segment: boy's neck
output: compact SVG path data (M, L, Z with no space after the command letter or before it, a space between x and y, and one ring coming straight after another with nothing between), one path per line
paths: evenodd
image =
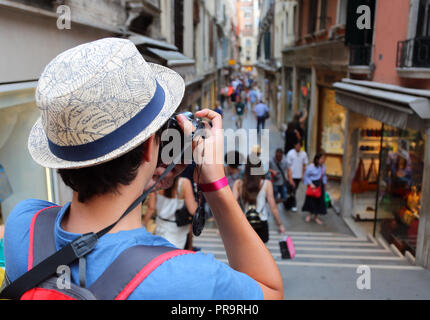
M84 234L90 232L97 232L117 221L120 217L128 208L143 192L141 185L144 184L136 181L127 186L121 185L116 193L110 193L99 196L95 196L83 203L79 201L77 192L73 192L73 198L69 209L66 213L61 222L62 229L68 232L80 234ZM116 233L120 231L132 230L142 227L142 204L140 204L134 209L115 226L109 233Z

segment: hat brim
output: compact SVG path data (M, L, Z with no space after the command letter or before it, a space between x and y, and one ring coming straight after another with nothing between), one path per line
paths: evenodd
M89 160L83 161L69 161L59 158L52 153L48 144L48 140L42 125L41 117L37 120L30 133L28 143L28 149L34 161L44 167L58 169L71 169L82 168L97 165L112 160L121 156L135 148L145 141L159 129L174 113L180 104L183 98L185 90L185 85L184 81L180 75L174 71L163 66L156 64L149 63L153 73L153 75L165 91L165 102L160 112L155 119L131 140L120 147L103 156Z

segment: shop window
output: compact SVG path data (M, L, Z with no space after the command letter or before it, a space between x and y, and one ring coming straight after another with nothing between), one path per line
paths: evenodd
M365 119L360 130L358 148L358 164L351 187L351 191L354 195L354 204L353 209L355 217L358 221L369 221L374 235L381 234L388 243L393 244L404 254L406 250L415 255L419 222L421 209L420 205L421 201L422 179L424 168L425 135L418 131L410 129L400 129L383 124L378 125Z
M381 167L379 181L379 192L377 218L383 219L380 223L381 232L385 239L390 243L394 243L403 253L407 250L415 254L419 221L423 170L424 170L424 155L425 137L421 132L412 130L403 130L387 126L385 126L383 133L383 141L381 153Z
M321 114L319 127L320 129L320 143L321 149L327 154L326 161L327 173L330 177L341 178L342 176L342 156L344 153L344 139L345 131L346 111L344 107L336 103L335 98L335 91L328 88L321 88L319 91L319 98Z

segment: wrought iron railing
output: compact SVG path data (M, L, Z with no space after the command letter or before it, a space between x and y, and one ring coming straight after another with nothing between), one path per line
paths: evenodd
M399 41L397 45L397 61L396 66L399 68L430 68L430 37L419 37L403 41Z
M351 45L349 46L350 50L350 66L369 66L371 62L372 47L374 46L367 44L364 45Z

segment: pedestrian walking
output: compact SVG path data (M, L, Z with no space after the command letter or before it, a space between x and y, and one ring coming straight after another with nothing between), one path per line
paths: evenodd
M236 104L235 105L235 117L236 115L235 124L237 129L242 128L243 121L243 117L245 110L245 105L243 101L238 97L238 100Z
M223 116L223 109L219 101L216 101L216 102L215 106L214 111L218 113L222 116Z
M221 116L213 110L205 109L196 113L195 117L204 123L206 129L204 143L197 141L192 146L196 158L201 160L195 170L196 181L210 206L219 229L231 267L210 255L181 250L162 237L153 235L142 227L142 203L149 193L170 187L187 164L166 162L162 156L165 143L160 139L165 130L178 125L182 139L193 134L193 124L184 114L174 115L181 102L186 87L183 78L173 70L160 65L146 62L130 39L106 38L72 48L54 58L45 68L38 81L36 92L38 108L43 111L30 132L28 148L33 159L41 166L57 169L64 183L74 191L72 201L62 206L43 200L29 199L20 202L10 213L5 229L5 246L6 276L12 283L0 293L0 298L29 299L82 299L177 300L283 299L283 285L280 273L273 258L249 224L226 181L223 163L216 161L215 150L223 150L224 137L217 134L223 129ZM70 265L71 289L62 289L55 286L59 279L56 273L59 265ZM173 199L176 193L183 193L186 184L182 181L181 188L171 188L171 199L163 191L165 206L172 206L170 212L179 207L180 199ZM26 280L24 286L17 279ZM160 205L163 217L165 208Z
M182 226L177 226L175 212L185 208L189 215L193 216L195 214L197 207L191 182L189 179L177 176L174 181L173 185L167 189L152 193L149 200L148 208L156 208L157 213L155 234L164 238L176 247L184 250L189 230L189 224ZM155 210L151 210L150 212L147 212L144 218L144 225L151 218Z
M274 196L277 203L284 202L287 200L288 193L287 190L287 168L288 170L287 160L283 156L283 149L277 149L273 158L269 164L269 170L271 174L271 179L273 184Z
M244 88L241 92L241 102L244 103L245 109L245 113L247 113L248 107L248 91L247 93L248 89L246 88Z
M259 104L256 105L253 111L254 111L254 114L257 121L257 132L260 133L261 133L261 129L264 129L265 127L265 122L266 120L269 116L269 108L261 99L259 103Z
M241 167L243 162L244 156L239 152L235 150L236 151L231 151L225 154L224 163L225 161L225 169L226 177L228 181L230 188L233 189L234 184L236 180L240 179L242 173L241 171Z
M290 185L289 200L286 207L290 207L293 212L297 211L296 193L303 178L305 173L308 162L308 157L305 151L301 150L302 146L301 141L297 140L294 146L294 148L289 151L286 158L288 169L287 168L289 185Z
M268 219L269 215L266 205L268 204L278 226L278 230L281 234L286 232L281 220L278 208L274 199L273 186L271 181L265 178L265 173L257 174L253 171L253 169L261 171L262 166L261 161L254 164L248 159L245 169L243 178L236 181L233 188L233 192L235 197L240 203L244 211L245 215L249 214L251 211L258 216L259 224L253 228L264 243L267 243L269 239Z
M225 103L228 90L228 87L225 86L220 89L220 99L221 107L223 108L225 107L224 103Z
M301 140L303 147L305 144L306 137L305 126L308 114L306 109L302 112L303 111L298 111L294 116L293 120L294 126L297 131L299 134L299 139Z
M325 159L325 155L319 152L314 158L313 163L307 166L304 177L304 182L307 186L306 196L304 204L302 210L304 212L310 212L306 218L306 222L310 222L313 218L316 223L321 225L323 223L319 218L320 215L324 215L327 213L325 201L325 186L327 182L326 170L324 165Z
M248 99L250 103L250 109L253 110L258 101L258 97L259 97L258 93L256 89L256 87L252 87L248 94Z
M301 141L301 137L299 132L296 128L295 123L291 121L290 123L289 121L287 128L285 132L285 137L284 154L287 155L290 150L294 148L295 144L299 141Z

